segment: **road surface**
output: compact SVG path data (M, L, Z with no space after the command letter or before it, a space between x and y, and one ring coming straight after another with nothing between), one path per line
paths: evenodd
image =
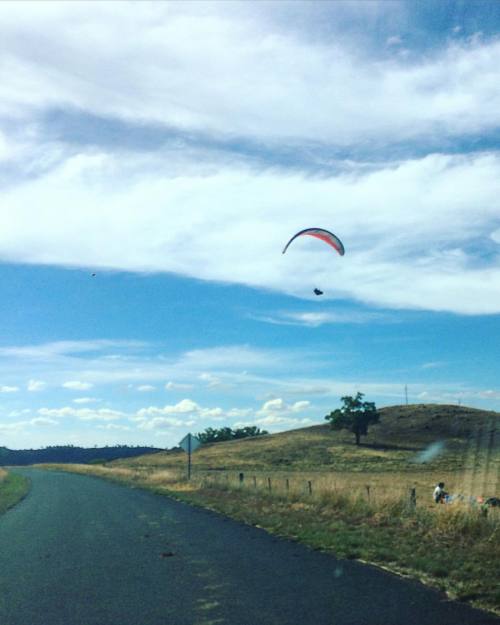
M500 619L458 603L447 601L443 595L422 585L352 561L342 561L210 512L138 489L133 489L85 476L32 469L18 469L32 479L32 488L27 498L0 518L0 624L10 625L499 625Z

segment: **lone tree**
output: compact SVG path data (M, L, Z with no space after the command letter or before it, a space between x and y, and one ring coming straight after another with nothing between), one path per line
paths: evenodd
M360 436L368 434L368 426L379 421L380 416L376 409L374 402L363 402L364 393L358 392L355 397L349 396L345 396L341 398L343 405L340 409L334 410L324 418L330 422L331 428L335 430L347 429L354 433L356 441L356 445L360 445Z

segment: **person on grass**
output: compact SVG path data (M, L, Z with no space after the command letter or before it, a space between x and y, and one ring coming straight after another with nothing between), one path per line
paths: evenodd
M445 484L441 481L435 488L433 494L434 502L437 503L445 503L447 495L447 494L444 489Z

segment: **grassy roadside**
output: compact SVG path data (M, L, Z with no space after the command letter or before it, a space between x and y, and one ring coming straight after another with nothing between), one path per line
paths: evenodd
M492 509L487 517L482 516L480 510L467 507L436 506L431 509L424 506L413 509L405 498L368 501L357 493L341 491L320 492L313 496L295 492L270 492L204 479L185 482L176 471L104 466L72 465L51 465L46 467L98 476L132 486L144 488L194 504L209 508L246 523L256 525L278 535L299 541L313 548L330 552L342 558L356 559L378 565L395 572L415 577L446 592L448 596L500 614L500 596L497 575L500 556L499 523L498 512Z
M0 515L16 504L25 497L29 490L29 480L23 476L22 476L8 472L0 468Z

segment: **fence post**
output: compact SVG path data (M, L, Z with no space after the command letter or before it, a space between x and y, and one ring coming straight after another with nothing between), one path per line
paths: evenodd
M285 483L286 490L288 493L289 489L289 480L287 477Z
M308 491L311 496L312 493L312 482L310 481L308 481Z
M368 501L370 501L370 485L366 485L365 488L366 488L367 496Z
M268 490L271 491L272 489L271 483L271 479L272 478L268 477Z
M257 481L256 476L253 476L253 482L254 488L257 488Z
M244 480L244 474L245 473L241 472L239 474L239 483L242 484L243 484Z
M416 488L414 487L410 489L409 504L411 508L416 508Z

